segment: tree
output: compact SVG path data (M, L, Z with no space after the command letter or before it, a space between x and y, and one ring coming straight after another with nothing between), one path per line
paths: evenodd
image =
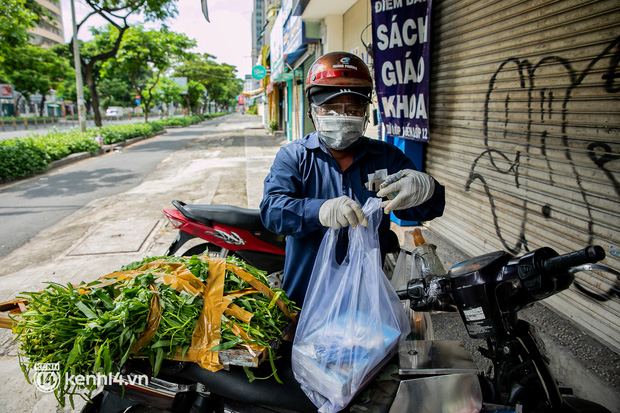
M102 78L98 84L98 92L101 97L101 106L104 108L111 106L118 106L127 107L133 105L133 95L131 92L132 85L126 77L122 76L114 76L116 77Z
M153 92L164 72L169 69L177 62L185 58L188 54L187 50L195 47L196 42L185 35L171 31L165 26L160 30L147 30L140 26L134 26L126 31L122 44L118 51L116 59L106 61L102 68L102 75L106 77L111 76L115 73L123 73L131 83L134 91L139 95L145 112L145 120L148 120L148 113L149 109L155 101L157 95Z
M183 91L181 87L175 82L172 79L164 77L165 78L161 78L153 92L153 96L155 100L167 104L171 102L176 103L181 102L181 94Z
M97 66L106 61L116 56L126 31L130 28L128 21L129 17L136 15L142 15L145 21L162 21L178 14L175 5L176 0L85 0L86 4L93 10L77 24L77 34L84 23L92 16L98 15L105 19L113 29L108 31L109 39L105 43L106 47L94 49L84 56L80 49L80 57L84 79L90 92L95 123L98 127L102 125L97 88ZM72 54L73 38L68 47Z
M202 98L206 95L207 91L204 85L198 81L192 80L188 80L188 90L185 96L186 100L185 101L188 111L191 113L197 114L200 103Z
M40 115L42 116L45 103L45 95L52 89L63 83L64 80L72 76L72 70L68 62L49 49L45 49L39 46L27 44L14 50L10 55L6 56L3 64L7 78L21 94L15 103L16 107L23 95L29 102L32 94L39 94L43 97L40 106Z
M226 64L219 64L213 60L214 56L206 53L204 54L193 54L175 69L175 75L188 77L188 85L190 94L190 98L202 98L205 110L210 107L210 103L214 102L220 105L229 105L232 98L232 101L242 90L242 80L235 78L236 67ZM200 83L205 90L192 90L193 82Z
M56 87L56 96L67 101L77 102L77 96L75 76L75 71L73 67L74 60L70 52L64 44L59 44L50 48L58 57L66 61L70 68L67 77ZM86 88L83 92L87 109L90 108L90 91Z
M27 30L34 26L37 16L27 8L25 0L2 0L0 3L0 63L2 63L6 57L11 54L13 50L26 44L29 38ZM0 72L0 77L6 76L6 71L3 76Z

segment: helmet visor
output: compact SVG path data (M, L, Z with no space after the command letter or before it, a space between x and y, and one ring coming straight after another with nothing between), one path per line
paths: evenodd
M315 90L310 92L308 98L310 102L316 105L321 105L338 96L345 95L352 95L362 98L364 103L369 103L370 101L371 88L344 88L322 87L316 87Z

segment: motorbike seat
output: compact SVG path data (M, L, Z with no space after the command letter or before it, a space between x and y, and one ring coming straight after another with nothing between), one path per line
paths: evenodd
M251 231L267 231L260 218L260 211L256 209L249 209L226 205L188 205L179 201L172 201L173 205L187 218L211 226L215 223L245 229Z
M211 372L202 368L194 363L189 363L188 367L178 374L184 378L197 381L205 385L211 392L239 402L251 405L256 405L281 411L302 412L316 412L317 408L307 397L294 377L291 365L291 355L292 343L283 342L279 351L283 357L275 361L277 368L277 373L283 384L278 383L273 377L266 379L250 382L243 368L238 366L231 366L229 370L221 370L217 372ZM271 375L271 369L267 360L257 369L251 369L257 377L265 377Z

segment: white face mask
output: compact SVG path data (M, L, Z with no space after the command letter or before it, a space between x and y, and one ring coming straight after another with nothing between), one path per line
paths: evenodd
M336 150L342 150L349 147L359 140L364 133L367 122L367 117L351 116L337 114L318 116L313 110L313 117L318 135L325 145Z

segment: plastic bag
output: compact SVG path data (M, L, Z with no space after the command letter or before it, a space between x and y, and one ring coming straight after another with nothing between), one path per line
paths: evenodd
M383 272L378 237L378 228L383 215L379 198L370 198L362 208L368 220L368 227L345 228L349 233L349 245L347 255L341 265L336 262L337 230L328 230L319 249L295 336L292 355L292 367L294 375L304 392L322 413L336 412L343 409L378 371L381 363L396 352L398 345L410 332L409 324L402 304Z
M430 274L445 274L441 262L434 253L435 246L431 244L424 244L415 248L413 253L404 249L400 250L390 283L396 291L406 289L409 281L415 278L423 278ZM421 312L410 310L410 301L407 299L402 301L403 306L408 317L412 333L411 338L419 340L434 340L435 338L431 317L429 312ZM428 254L423 256L423 252L428 252Z

